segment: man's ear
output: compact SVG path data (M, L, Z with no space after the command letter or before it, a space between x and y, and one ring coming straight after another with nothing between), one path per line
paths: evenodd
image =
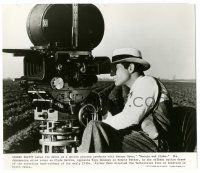
M132 63L131 63L128 68L129 73L133 73L135 68L135 65Z

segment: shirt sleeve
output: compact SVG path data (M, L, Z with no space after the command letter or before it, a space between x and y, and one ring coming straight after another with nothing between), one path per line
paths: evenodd
M129 127L133 125L137 125L144 116L152 107L155 103L158 96L158 86L154 78L147 76L145 76L132 87L127 101L123 110L123 111L116 115L108 118L103 121L116 129L123 129Z

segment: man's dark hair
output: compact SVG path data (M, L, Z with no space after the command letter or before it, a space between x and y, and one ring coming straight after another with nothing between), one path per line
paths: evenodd
M135 71L143 75L144 74L143 69L143 68L140 64L136 63L133 63L135 66L134 72ZM112 64L111 67L111 76L115 76L116 74L116 65L119 63L114 63L116 64ZM121 62L118 64L122 64L126 70L127 68L128 70L129 65L133 62Z
M135 68L134 71L141 73L143 73L143 69L142 65L141 65L137 63L127 62L120 62L122 63L119 63L123 65L125 69L129 69L128 68L130 64L134 64Z

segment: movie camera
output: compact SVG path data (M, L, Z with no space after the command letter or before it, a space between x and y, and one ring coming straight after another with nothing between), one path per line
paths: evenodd
M102 40L104 33L104 19L99 9L95 6L91 4L40 4L34 6L30 12L27 21L27 32L30 39L34 46L29 49L3 49L3 52L12 53L16 56L24 56L24 76L20 78L20 83L28 92L34 107L34 119L41 121L40 130L42 137L39 142L42 146L42 152L46 152L53 153L55 147L63 149L63 152L77 152L77 148L80 144L80 139L82 131L86 125L90 120L101 120L102 116L102 101L98 93L92 92L91 88L97 81L97 74L103 74L110 73L110 59L107 57L93 57L92 51Z

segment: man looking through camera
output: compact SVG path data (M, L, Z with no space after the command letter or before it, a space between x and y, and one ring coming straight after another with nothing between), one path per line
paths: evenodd
M118 49L113 52L112 63L112 75L114 75L114 81L116 86L126 85L130 90L127 101L122 111L114 116L109 111L106 119L102 121L91 121L87 126L83 134L82 143L79 148L79 152L147 152L168 151L168 143L167 139L168 129L170 125L169 117L172 106L171 99L164 85L157 79L153 77L144 75L144 72L150 68L150 64L142 58L141 52L139 50L131 48L121 48L123 49Z

